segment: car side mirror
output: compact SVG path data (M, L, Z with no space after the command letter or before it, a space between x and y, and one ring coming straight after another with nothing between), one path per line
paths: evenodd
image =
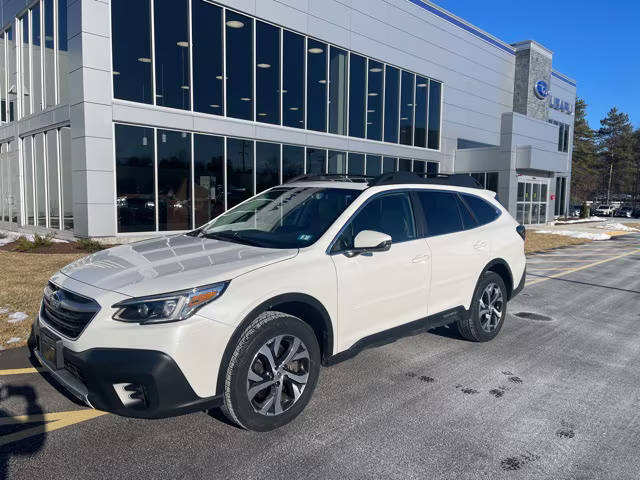
M363 230L357 234L354 240L354 248L348 252L351 254L348 256L354 256L361 253L376 252L382 252L387 251L391 248L392 238L390 235L380 232L369 230Z

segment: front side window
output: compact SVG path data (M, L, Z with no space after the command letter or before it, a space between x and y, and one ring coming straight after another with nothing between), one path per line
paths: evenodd
M346 227L333 247L333 252L349 250L354 249L354 239L361 231L368 230L384 233L392 236L392 244L417 239L414 217L410 199L407 193L402 192L381 195L368 202L356 215Z
M302 248L313 244L335 221L338 217L352 202L360 194L360 190L332 188L289 187L276 187L221 215L198 231L197 235L215 239L268 248Z
M463 226L459 211L455 193L438 191L421 191L418 194L426 220L427 232L427 236L432 236L448 234L463 230Z

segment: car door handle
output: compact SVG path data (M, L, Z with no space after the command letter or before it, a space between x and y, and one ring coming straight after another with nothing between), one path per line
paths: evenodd
M410 261L413 263L423 263L429 260L430 256L429 254L420 254L416 256Z
M487 246L487 242L483 241L479 241L475 243L474 248L477 250L482 250L486 248Z

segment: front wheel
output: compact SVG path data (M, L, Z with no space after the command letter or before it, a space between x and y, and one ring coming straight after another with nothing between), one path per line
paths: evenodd
M476 287L468 318L461 320L457 323L458 330L462 337L470 341L485 342L491 340L497 336L504 322L507 310L507 292L504 282L500 276L494 272L489 271L484 273L481 277Z
M226 373L223 411L229 419L246 429L260 431L272 430L292 421L305 407L310 399L318 379L320 364L320 352L314 330L300 319L280 312L269 311L261 314L249 325L241 337L232 356Z

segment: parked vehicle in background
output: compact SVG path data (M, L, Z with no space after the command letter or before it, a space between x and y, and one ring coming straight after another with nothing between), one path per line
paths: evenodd
M574 205L571 205L568 210L568 216L571 217L580 217L582 208L582 205L578 204Z
M628 206L625 206L618 209L614 212L614 216L619 217L631 218L633 213L633 208Z
M598 216L612 216L614 211L614 208L610 205L600 205L600 206L596 208L594 213Z

